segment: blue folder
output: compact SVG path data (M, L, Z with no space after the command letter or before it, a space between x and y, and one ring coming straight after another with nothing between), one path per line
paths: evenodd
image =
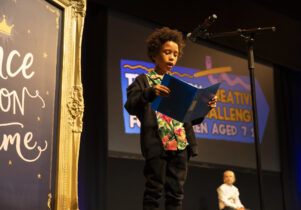
M193 120L205 117L210 110L210 107L208 107L208 102L215 96L218 89L221 83L217 83L206 88L202 88L200 89L193 86L168 74L165 74L161 83L161 85L167 86L171 91L169 97L162 97L160 96L156 97L152 104L151 108L176 120L182 122L190 122Z

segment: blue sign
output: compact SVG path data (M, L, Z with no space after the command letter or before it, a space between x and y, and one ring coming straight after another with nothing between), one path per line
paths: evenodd
M170 73L177 78L183 80L196 87L200 88L204 88L221 81L220 87L217 93L218 98L217 107L209 112L204 121L199 125L194 126L196 137L217 140L225 140L237 142L250 143L254 142L252 111L252 103L250 89L250 82L249 77L234 75L226 73L232 67L224 67L205 70L193 69L179 66L175 66ZM126 60L122 59L120 63L123 104L126 102L126 89L135 79L140 74L147 73L155 68L154 64L142 61ZM258 114L258 119L260 142L262 138L268 118L269 111L269 107L259 84L255 79ZM136 116L131 116L123 107L125 133L130 134L140 134L140 123Z

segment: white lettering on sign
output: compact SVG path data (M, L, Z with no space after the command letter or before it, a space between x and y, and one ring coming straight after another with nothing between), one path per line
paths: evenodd
M17 154L24 162L34 162L38 160L43 152L47 149L48 145L47 140L41 141L35 140L33 131L24 130L24 124L20 122L10 122L2 123L3 119L7 121L16 118L12 116L26 116L25 106L30 106L34 100L38 100L41 105L41 108L45 108L45 102L38 90L31 91L29 87L22 87L20 92L14 89L10 90L6 87L0 86L0 114L5 112L6 117L0 119L0 128L8 128L12 127L12 129L6 129L3 131L0 130L0 152L11 152L10 147L14 147ZM12 78L20 76L26 81L32 79L36 73L31 69L34 59L34 55L28 51L23 58L17 50L12 50L7 57L6 63L4 65L4 56L5 54L3 49L0 45L0 81L3 80L7 81ZM20 83L15 85L20 91ZM28 114L28 116L36 116L32 112ZM17 69L13 67L17 65ZM9 114L13 114L10 118ZM29 122L27 118L25 122ZM19 127L19 130L15 129Z

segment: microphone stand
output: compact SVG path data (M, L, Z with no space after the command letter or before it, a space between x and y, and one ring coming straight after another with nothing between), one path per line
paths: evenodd
M239 36L244 39L247 45L248 51L248 66L250 78L251 93L252 103L252 108L253 124L255 144L256 157L257 171L257 175L259 188L260 210L264 210L263 192L261 159L259 136L258 128L257 111L256 94L255 87L254 72L255 68L254 55L253 48L255 40L255 34L266 31L274 31L277 29L274 27L266 27L262 28L258 28L248 29L238 29L235 31L230 32L214 33L205 33L201 38L209 39L221 37Z

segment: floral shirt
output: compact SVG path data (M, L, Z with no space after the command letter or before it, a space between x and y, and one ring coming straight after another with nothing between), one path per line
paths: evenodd
M167 116L161 113L156 111L157 121L158 122L159 134L162 141L163 146L165 150L183 150L187 147L188 143L186 137L185 128L184 130L183 123L182 123ZM151 87L158 84L161 84L162 78L162 76L157 74L155 71L151 71L147 74L146 74L149 84Z

